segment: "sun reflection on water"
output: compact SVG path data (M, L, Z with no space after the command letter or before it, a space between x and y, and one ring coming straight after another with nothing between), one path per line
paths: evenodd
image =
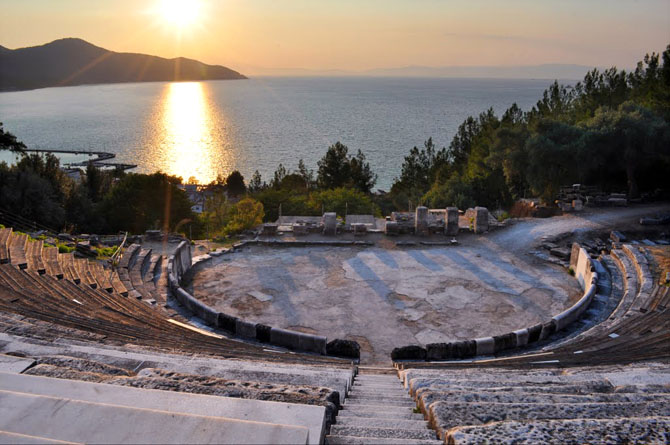
M168 174L180 176L186 181L193 176L201 183L207 183L215 179L218 173L225 174L230 168L230 161L223 147L219 147L217 142L226 137L223 133L222 116L209 101L205 85L200 82L179 82L167 85L160 106L160 118L162 130L157 136L154 146L160 146L158 164L160 169Z

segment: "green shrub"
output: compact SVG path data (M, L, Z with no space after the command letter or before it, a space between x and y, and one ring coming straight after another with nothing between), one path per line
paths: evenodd
M95 248L96 252L99 257L111 257L115 252L117 248L116 246L110 246L108 247L101 247Z
M58 247L59 253L69 253L75 250L75 248L73 247L71 247L65 244L58 244Z

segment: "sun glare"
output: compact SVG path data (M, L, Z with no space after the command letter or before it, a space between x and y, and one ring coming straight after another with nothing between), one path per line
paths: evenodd
M182 177L185 181L192 177L205 184L215 179L218 172L230 170L231 160L227 151L219 149L221 138L226 136L222 132L225 124L219 121L225 116L216 114L216 110L209 101L206 86L200 82L176 82L167 84L158 117L164 130L157 133L154 144L160 148L160 155L156 157L161 170Z
M193 0L161 0L158 6L158 12L164 22L170 25L180 28L184 28L194 24L200 19L201 9L201 5L199 1Z

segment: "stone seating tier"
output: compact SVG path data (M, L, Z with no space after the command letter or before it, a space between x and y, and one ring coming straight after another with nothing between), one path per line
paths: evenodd
M652 437L661 437L669 431L667 423L650 421L666 414L670 406L670 367L664 363L641 365L575 368L565 370L532 370L472 368L465 370L435 369L409 369L400 372L400 377L431 425L436 429L440 438L449 444L467 440L511 443L516 440L542 440L550 438L549 442L571 437L577 442L589 442L592 438L590 430L571 426L585 418L615 427L619 440L634 442L644 437L641 432ZM533 429L524 430L517 427L523 422L527 424L544 423L544 429L538 437ZM617 425L626 425L627 430L619 430ZM468 435L462 435L463 431L469 431Z
M153 347L160 349L169 348L176 350L213 354L225 357L242 357L272 361L307 362L337 364L332 359L307 356L288 356L284 354L274 354L259 347L200 333L195 330L170 323L162 314L139 301L85 285L78 285L67 279L59 280L47 275L39 275L19 270L10 265L3 265L0 274L0 309L7 312L19 314L103 335L110 339L118 339L126 342Z
M621 249L613 249L610 256L604 257L602 263L610 269L612 294L609 298L608 306L616 305L607 319L566 340L544 346L541 350L518 355L480 360L468 363L447 362L436 362L432 363L415 361L398 362L395 366L400 369L419 368L438 368L475 366L526 367L546 367L558 364L575 366L596 363L611 364L667 358L667 352L670 348L670 311L661 303L668 301L669 290L660 286L642 286L642 282L654 283L654 279L650 271L648 262L641 260L642 256L625 253L626 249L637 249L641 248L623 245Z

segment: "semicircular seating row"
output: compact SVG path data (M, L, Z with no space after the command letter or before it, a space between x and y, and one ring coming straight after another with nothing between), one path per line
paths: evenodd
M547 344L539 351L489 359L442 362L408 361L394 363L406 388L440 438L449 444L495 442L609 443L664 442L670 434L670 313L670 286L661 282L648 250L643 246L621 245L599 258L611 280L611 292L606 301L598 301L604 310L596 321L558 341ZM599 289L599 295L606 293L606 289Z
M345 367L351 367L351 361L328 357L303 354L289 354L211 334L172 319L155 303L161 299L161 286L156 286L156 277L160 268L160 260L152 258L151 251L143 251L137 246L129 247L120 262L120 274L104 268L100 262L77 258L72 254L59 254L56 247L46 247L42 241L30 240L27 235L13 232L11 228L2 228L0 232L0 310L100 335L108 341L150 347L158 350L215 355L221 357Z

